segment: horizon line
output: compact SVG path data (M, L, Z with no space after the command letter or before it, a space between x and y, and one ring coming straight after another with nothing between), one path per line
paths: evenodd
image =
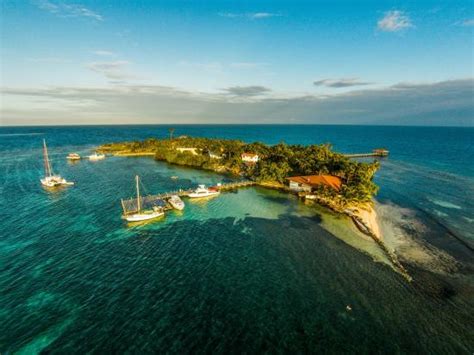
M175 124L169 123L103 123L101 124L45 124L33 125L35 124L15 125L0 125L0 129L9 128L46 127L44 128L53 127L86 127L121 126L351 126L356 127L361 126L384 127L406 127L435 128L474 128L474 125L419 125L399 124L401 125L393 124L355 124L333 123L329 124L325 123L179 123Z

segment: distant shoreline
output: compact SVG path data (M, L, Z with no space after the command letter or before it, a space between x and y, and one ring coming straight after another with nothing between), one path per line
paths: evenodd
M0 126L0 129L17 128L46 128L81 127L111 127L115 126L120 127L132 126L169 127L204 126L283 126L317 126L340 127L375 127L416 128L449 128L474 129L473 125L412 125L377 124L344 124L306 123L296 123L292 124L286 123L263 123L259 124L251 123L242 123L237 123L158 123L110 123L92 124L46 125L31 125L27 124L23 125L6 125Z

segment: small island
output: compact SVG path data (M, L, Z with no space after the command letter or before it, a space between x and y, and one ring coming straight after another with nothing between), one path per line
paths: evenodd
M104 144L96 150L101 153L127 157L138 156L152 156L157 160L173 164L214 171L218 173L228 174L252 181L261 186L293 193L304 199L311 200L336 212L349 216L360 231L374 240L388 257L394 267L408 280L412 280L394 252L388 249L383 240L375 211L373 199L379 188L372 180L381 163L376 160L370 163L353 160L350 156L334 152L330 144L310 145L290 145L282 142L275 145L267 145L260 142L248 143L238 140L181 136L174 138L170 133L170 138L164 139L149 138L143 141L121 142ZM385 156L389 153L384 149L384 155L376 152L375 156Z
M329 144L303 146L281 143L271 146L259 142L247 143L239 140L217 139L182 136L172 139L149 139L142 141L103 144L97 151L122 156L154 156L155 159L169 163L230 174L252 180L263 186L293 192L304 198L312 199L338 212L349 214L357 219L363 229L380 239L380 235L372 206L372 199L378 189L372 178L379 167L379 162L375 161L371 163L359 162L333 151Z

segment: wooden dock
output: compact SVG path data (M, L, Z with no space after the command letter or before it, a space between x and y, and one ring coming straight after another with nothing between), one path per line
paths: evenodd
M140 197L140 205L150 207L155 206L159 206L166 210L173 209L167 200L172 197L170 196L177 195L180 197L186 197L196 189L179 189L179 190L161 193L160 194L143 196ZM221 191L225 191L232 190L238 188L256 185L256 182L248 180L235 182L222 184L209 187ZM137 212L137 198L131 198L129 199L122 199L121 202L124 214L128 214Z
M389 151L385 149L381 148L377 149L374 149L372 152L368 153L362 153L348 154L344 154L345 157L350 158L372 157L386 157L389 155Z

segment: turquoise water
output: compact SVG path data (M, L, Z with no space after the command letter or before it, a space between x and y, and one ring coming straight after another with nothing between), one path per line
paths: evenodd
M227 181L229 177L165 164L149 158L108 158L104 161L68 163L64 157L72 150L87 155L93 147L104 142L166 136L166 126L116 126L112 127L0 128L0 207L1 214L0 269L0 353L166 352L379 352L472 353L474 346L472 257L474 206L473 129L441 128L303 126L177 126L176 134L217 137L305 144L331 142L337 150L347 152L367 151L383 145L392 151L378 172L380 215L400 236L387 241L397 249L416 282L408 284L398 273L330 233L325 224L330 214L279 192L250 187L203 201L187 201L186 211L169 213L163 220L130 228L121 221L119 199L133 195L133 175L139 174L148 193ZM47 138L54 168L77 185L52 193L41 188L38 181L42 173L41 138ZM415 249L408 241L420 243Z

